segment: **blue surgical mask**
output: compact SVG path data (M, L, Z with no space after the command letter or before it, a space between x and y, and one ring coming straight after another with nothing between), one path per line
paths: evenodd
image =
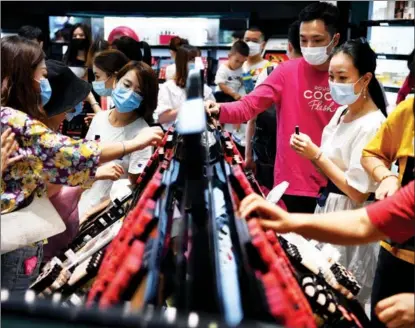
M112 92L111 96L115 105L117 111L121 113L126 113L130 112L139 108L141 103L143 99L139 94L130 89L124 88L119 83Z
M106 88L105 83L107 82L105 81L93 81L92 84L94 90L99 96L106 97L111 96L112 90L112 88Z
M360 95L363 90L363 89L357 94L355 94L354 89L355 84L360 81L361 77L359 80L354 83L337 83L329 81L330 93L332 98L337 104L342 105L350 105L356 102Z
M44 78L43 78L38 81L36 80L40 85L40 93L42 106L44 106L48 103L50 99L52 94L52 90L49 82L48 79Z
M66 120L70 122L72 119L82 113L83 106L83 102L81 102L76 106L75 107L75 112L70 112L66 113Z

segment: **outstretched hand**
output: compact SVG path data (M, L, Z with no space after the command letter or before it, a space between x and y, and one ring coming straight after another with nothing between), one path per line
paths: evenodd
M219 114L220 110L220 104L217 103L211 100L207 100L205 103L205 109L208 115L211 116L216 116Z
M267 229L271 229L279 233L285 233L293 231L295 221L291 219L289 213L281 209L279 206L272 204L256 193L252 193L242 200L239 207L240 215L243 218L247 218L255 212L259 216L258 218L260 221L261 226Z
M291 148L295 150L298 154L308 159L314 159L319 152L320 150L318 146L314 144L309 136L305 134L301 133L299 134L292 134L290 140L290 144Z
M163 130L159 127L147 127L140 131L140 132L134 139L137 144L143 149L149 146L158 146L162 140L164 135L164 134Z
M414 293L403 293L402 294L398 294L382 300L376 305L375 312L381 322L385 324L389 328L413 328L415 323L415 310Z
M23 158L23 155L12 156L12 154L16 152L19 149L18 144L15 139L15 133L12 132L11 128L6 129L1 135L1 175L7 167L19 161Z
M116 181L120 179L120 178L125 172L122 166L114 162L110 162L108 163L103 165L99 167L98 168L96 172L95 179L98 180L107 180Z

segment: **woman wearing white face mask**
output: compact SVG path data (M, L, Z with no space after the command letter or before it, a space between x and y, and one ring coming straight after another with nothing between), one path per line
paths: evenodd
M315 166L328 178L328 185L321 193L315 213L321 213L360 208L368 201L374 200L374 195L376 184L361 166L360 161L363 149L376 133L387 115L383 95L379 84L375 77L376 61L376 55L367 43L359 39L348 41L334 51L329 68L329 79L330 93L334 101L341 105L338 109L330 122L324 129L320 148L313 143L306 134L291 135L290 145L300 155L312 161ZM338 247L341 254L340 261L354 274L362 285L362 289L358 297L362 303L368 304L375 271L378 248L377 243L363 246Z
M147 127L152 120L152 116L157 104L158 84L157 78L153 70L146 63L132 61L125 65L114 77L106 75L106 82L102 86L106 87L96 87L100 84L95 83L94 87L97 93L108 94L108 81L113 80L113 88L111 95L115 108L106 111L102 111L97 114L92 121L86 137L87 140L91 140L98 139L103 142L128 140ZM82 195L78 205L79 216L81 220L95 207L104 201L108 200L113 183L109 180L95 182L91 189L86 190ZM125 173L120 178L128 178L132 184L134 184L151 156L152 150L150 146L142 150L134 152L130 155L121 157L116 162L122 166ZM94 72L97 78L105 78L100 76L96 66L94 66ZM102 52L95 60L96 64L98 58L108 52Z

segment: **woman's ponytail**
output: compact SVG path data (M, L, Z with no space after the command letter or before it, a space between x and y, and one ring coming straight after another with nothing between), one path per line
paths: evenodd
M142 61L151 66L152 58L151 53L151 49L148 43L144 41L140 41L139 44L141 46L139 47L143 49Z
M386 108L385 95L379 82L375 76L373 76L368 86L368 91L373 101L384 115L386 118L387 116L387 112Z

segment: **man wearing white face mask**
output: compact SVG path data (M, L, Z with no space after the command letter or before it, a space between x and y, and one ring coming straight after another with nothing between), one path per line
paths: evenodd
M269 61L262 58L262 53L265 45L265 41L263 32L259 29L255 27L251 27L250 29L245 32L244 38L244 42L246 42L249 48L249 55L247 60L242 66L244 73L250 73L251 76L254 83L255 84L258 77L264 68L270 65Z
M231 123L235 124L245 122L255 117L266 110L273 104L277 106L276 121L277 127L276 132L277 148L274 171L274 186L286 180L290 185L282 199L290 212L299 212L313 213L319 189L326 184L326 179L319 174L311 162L298 157L289 145L290 136L297 125L316 143L320 142L323 129L330 121L338 106L331 97L328 82L329 54L338 43L340 35L336 32L339 19L339 13L337 7L325 2L317 2L309 5L301 11L299 17L300 23L300 42L303 58L295 59L282 63L276 67L266 80L253 91L238 102L222 104L206 103L207 111L211 114L219 114L219 122L224 123Z
M242 66L243 76L243 82L246 94L248 94L255 88L256 82L262 71L272 64L269 61L262 58L262 54L265 44L265 40L263 32L259 29L255 27L252 27L244 33L244 42L249 46L249 56ZM243 156L245 155L246 135L247 124L228 124L224 126L226 130L232 133L232 136L239 150Z

